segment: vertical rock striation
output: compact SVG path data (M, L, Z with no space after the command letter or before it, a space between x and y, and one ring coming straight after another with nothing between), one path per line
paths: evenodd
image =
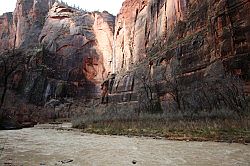
M16 8L13 14L13 23L15 27L16 42L16 46L18 47L22 47L26 48L35 44L36 43L38 43L38 39L39 35L40 34L42 29L48 12L55 0L18 0L17 3Z
M115 21L115 17L107 12L88 12L76 9L56 0L18 0L16 6L14 13L6 13L0 17L0 56L13 55L13 60L23 59L24 62L19 66L8 79L9 88L5 103L5 107L11 115L19 118L28 112L32 112L32 116L26 119L35 118L53 118L55 111L59 109L64 117L69 116L69 105L73 103L64 99L70 97L81 97L87 99L91 99L100 95L100 85L111 70L111 66L113 47L113 37ZM0 85L1 95L3 89L4 71L2 61L0 61ZM33 114L35 108L27 103L43 106L50 106L55 109L49 113L50 109L43 110L43 107ZM14 46L15 43L16 52L10 52ZM11 69L11 59L10 61L7 67Z
M181 50L181 45L190 44L194 45L196 42L200 42L201 48L195 48L201 51L199 55L202 59L207 59L204 57L211 56L206 60L212 61L220 57L225 57L236 56L240 54L249 52L249 2L242 0L232 1L222 0L218 1L180 0L175 1L173 0L126 0L117 17L116 23L115 34L116 47L115 51L116 61L115 65L118 72L122 67L128 69L133 64L148 56L149 49L158 43L161 43L162 48L175 48L179 45ZM193 49L183 48L184 52L187 50L187 52L196 51ZM183 59L188 59L188 56L183 56ZM199 36L195 40L194 36ZM205 48L201 50L203 45Z
M1 16L0 17L0 39L1 37L0 44L0 50L5 50L13 47L14 39L14 26L12 22L13 22L13 17L12 13L5 13Z
M159 0L126 0L123 5L117 17L116 22L116 26L115 31L116 49L115 51L116 61L115 65L117 70L124 68L129 69L130 65L135 63L146 57L146 52L147 48L151 47L154 42L165 37L173 31L175 26L178 22L183 20L186 16L187 8L187 4L186 0L171 1Z
M138 75L150 75L148 84L153 81L156 88L154 92L162 101L169 97L166 96L166 86L163 82L170 78L178 77L185 84L186 88L206 78L208 79L212 75L217 77L221 75L225 72L229 72L237 75L245 81L245 92L250 93L249 89L250 71L249 67L250 61L249 57L250 47L250 26L249 22L250 14L250 3L246 0L238 0L234 1L228 0L207 0L203 1L199 0L126 0L123 4L122 8L116 19L116 26L114 35L115 45L115 58L114 65L117 72L127 71L117 77L113 95L118 96L124 96L126 84L127 77L131 77L135 80L133 85L138 92L143 83L143 79L138 77ZM118 91L117 87L124 87L122 91ZM128 101L132 101L132 98L127 100L120 100L120 102ZM140 71L143 67L145 71Z

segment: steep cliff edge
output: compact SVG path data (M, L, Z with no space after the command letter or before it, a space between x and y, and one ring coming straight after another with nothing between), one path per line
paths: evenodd
M12 13L5 13L1 16L0 17L0 38L1 36L0 45L0 50L10 49L8 48L13 47L14 43L14 35L15 37L13 30L14 32L14 28L12 23L13 21L13 17Z
M147 49L151 47L153 43L168 36L172 33L175 28L177 23L181 21L186 17L187 7L187 2L184 0L173 1L155 0L126 0L123 5L121 10L117 17L116 24L115 39L116 47L115 54L116 58L116 63L115 65L117 70L124 68L129 69L129 66L141 60L147 56Z

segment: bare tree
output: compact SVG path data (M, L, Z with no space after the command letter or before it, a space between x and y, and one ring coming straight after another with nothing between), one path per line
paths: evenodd
M154 81L150 79L149 73L145 72L144 73L138 72L140 73L137 73L133 76L139 81L137 82L141 85L138 90L139 100L139 114L143 111L149 112L152 113L157 113L162 112L161 105L160 107L159 99L157 95L155 87L155 83Z
M238 77L229 73L225 75L223 79L219 80L217 80L211 84L210 83L210 87L214 87L215 93L223 103L224 105L232 110L234 110L239 115L245 114L243 113L246 112L248 108L247 100L246 99L246 95L244 92L243 81Z
M183 106L182 102L183 94L184 96L183 91L183 90L181 82L181 80L175 71L172 71L171 75L170 77L166 77L164 78L166 93L170 95L175 103L176 105L174 109L180 110L184 109L181 107Z
M180 68L180 63L177 57L174 57L170 65L171 65L171 73L170 75L165 77L164 80L166 88L166 92L171 96L176 105L174 109L181 110L185 108L185 103L184 105L182 98L183 100L184 92L183 94L183 89L181 81L180 73L181 66Z
M244 84L242 80L236 76L228 73L226 73L221 77L216 77L214 76L206 78L203 78L199 80L195 80L189 85L184 88L180 80L174 78L167 82L167 91L173 98L177 105L177 108L196 113L199 111L206 110L211 111L215 109L217 110L225 108L235 111L239 116L241 116L248 111L248 106L243 86Z

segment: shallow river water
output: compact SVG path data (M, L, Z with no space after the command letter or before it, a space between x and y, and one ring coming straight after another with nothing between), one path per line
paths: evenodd
M82 133L78 131L55 130L50 127L45 127L41 125L35 126L37 127L19 130L5 131L0 131L0 165L7 166L34 166L45 165L52 166L56 165L75 166L86 166L90 165L97 166L113 166L142 165L144 166L165 165L169 166L174 165L181 165L185 166L194 165L200 166L207 165L229 166L233 165L238 166L250 166L250 145L222 143L208 142L188 142L161 140L157 140L150 138L140 138L136 137L130 138L123 136L106 136Z

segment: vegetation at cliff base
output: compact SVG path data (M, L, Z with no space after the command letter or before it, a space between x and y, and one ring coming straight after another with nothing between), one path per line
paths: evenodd
M220 141L227 142L250 143L250 117L249 115L242 117L237 116L233 111L223 109L210 111L202 111L198 113L190 112L181 112L179 111L162 114L158 114L144 113L139 115L128 111L124 112L120 110L114 110L114 105L110 104L103 109L100 114L100 110L96 111L88 111L88 113L79 117L72 119L73 127L81 129L84 132L108 135L143 136L157 138L165 138L171 140L201 141Z

